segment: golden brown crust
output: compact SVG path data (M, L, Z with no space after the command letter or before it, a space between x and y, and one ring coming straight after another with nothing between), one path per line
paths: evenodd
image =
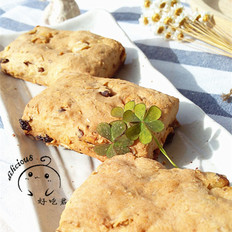
M117 41L94 34L87 31L62 31L40 26L37 26L32 30L20 36L5 48L0 54L2 71L13 76L24 80L43 85L48 85L57 80L57 74L67 71L90 73L92 75L106 77L112 77L114 74L124 62L126 56L124 47Z
M168 134L173 131L172 123L176 120L176 115L178 111L179 101L175 98L151 89L144 88L124 80L95 77L86 74L65 74L56 83L45 90L29 102L26 107L22 119L21 124L28 124L30 129L22 127L25 132L52 145L61 145L78 152L86 154L104 161L106 157L97 155L93 150L94 145L108 142L96 133L96 126L101 122L110 122L118 119L110 115L111 109L117 106L122 106L130 100L135 100L136 103L144 102L148 108L152 105L158 106L162 112L161 119L165 126L164 130L156 135L161 144L163 144ZM131 151L136 155L153 158L153 151L158 148L154 142L148 145L144 145L140 143L136 143L131 147Z
M170 232L187 231L208 232L223 231L227 232L232 231L232 188L227 186L228 183L223 176L212 173L203 173L198 170L182 169L166 169L159 163L153 160L141 157L136 158L130 154L121 156L117 156L104 162L98 168L73 194L62 214L59 227L56 232L69 232L116 231L125 232L130 231L145 232Z

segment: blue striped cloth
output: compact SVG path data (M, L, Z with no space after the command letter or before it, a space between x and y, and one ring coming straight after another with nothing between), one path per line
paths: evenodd
M153 66L171 81L178 90L185 96L200 107L207 114L230 132L232 134L232 101L223 101L221 95L229 92L232 87L232 59L224 56L210 54L190 47L187 45L172 41L166 41L154 35L144 27L138 23L141 13L141 7L142 1L138 0L131 1L127 0L108 1L104 0L96 1L92 0L77 0L81 13L83 13L94 8L102 8L111 12L114 17L133 42L143 51L150 61ZM0 2L0 35L12 32L18 32L32 29L35 26L41 24L44 9L49 3L48 1L30 0L8 0ZM0 116L0 128L4 127ZM185 8L189 5L185 3Z

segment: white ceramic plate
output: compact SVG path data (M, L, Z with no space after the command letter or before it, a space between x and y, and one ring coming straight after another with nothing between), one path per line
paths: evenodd
M100 163L99 161L63 148L47 147L41 142L31 140L25 136L19 126L18 120L22 115L25 106L31 98L45 88L1 74L0 75L1 90L0 113L4 126L0 131L1 173L5 176L2 180L1 187L4 186L0 200L1 207L0 212L0 224L11 231L30 231L33 225L33 232L42 231L54 231L58 224L59 218L64 206L64 202L68 200L73 190L79 186ZM95 10L68 21L56 28L68 30L88 30L94 33L120 41L126 49L127 57L125 65L116 77L136 83L142 86L155 89L176 97L180 99L180 109L177 117L181 125L176 131L173 142L164 148L178 166L184 168L198 168L203 171L211 171L224 174L231 180L232 176L231 167L232 161L231 154L231 135L223 128L206 115L200 108L181 95L165 77L152 67L145 55L131 42L109 13L101 10ZM23 175L29 171L40 176L40 182L25 182ZM0 44L3 48L19 35L16 33L0 37ZM50 174L50 182L44 177L48 170ZM28 189L32 192L34 196L28 196ZM51 194L48 196L44 195L46 191ZM41 160L41 156L48 156ZM24 213L20 213L23 207Z

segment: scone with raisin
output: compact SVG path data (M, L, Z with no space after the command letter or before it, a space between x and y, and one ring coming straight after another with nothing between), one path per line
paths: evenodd
M143 232L182 232L187 231L206 232L212 232L221 231L228 232L232 231L232 188L228 186L229 182L225 176L207 172L202 172L198 170L182 169L175 168L167 170L159 163L153 160L141 157L137 158L130 154L125 155L117 156L107 160L102 164L98 168L73 194L67 204L61 216L59 227L56 232L90 232L94 231L103 232L126 232L130 231Z
M88 31L67 31L52 29L47 27L37 26L32 30L19 36L19 37L7 46L0 54L2 71L13 76L24 80L43 85L49 85L57 80L57 74L67 71L70 72L78 72L89 73L92 75L106 77L112 77L119 68L124 62L126 57L125 48L117 41L94 34Z
M152 89L145 88L124 80L96 77L86 74L79 74L75 73L62 75L57 81L31 100L26 106L22 117L20 120L21 126L25 133L43 141L49 145L61 145L65 147L90 156L97 158L103 162L107 157L98 155L93 150L94 146L98 144L109 143L109 141L98 134L96 129L98 124L102 122L109 123L118 119L111 116L111 111L115 106L123 107L128 101L135 101L135 103L145 103L146 107L154 105L160 108L162 115L160 119L164 125L164 129L155 135L161 144L165 144L164 143L169 134L173 134L177 124L176 115L178 111L179 103L178 99ZM132 153L136 156L142 156L152 158L154 150L158 150L157 144L153 141L145 145L136 141L130 148Z

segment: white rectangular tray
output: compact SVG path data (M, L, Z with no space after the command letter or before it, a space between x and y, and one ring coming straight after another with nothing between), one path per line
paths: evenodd
M33 140L25 136L19 126L18 120L22 115L25 106L31 98L43 90L43 87L10 77L0 73L0 114L2 121L0 128L1 171L0 224L1 231L33 231L54 231L58 224L60 216L65 204L74 190L81 184L101 162L84 155L62 148L48 147L41 142ZM73 30L88 30L94 33L120 41L126 49L127 55L126 63L116 77L136 83L142 86L155 89L176 97L180 99L180 109L177 117L182 127L177 129L172 143L166 146L165 149L179 167L186 168L198 168L203 171L210 171L225 174L231 181L232 177L231 166L232 162L231 153L231 135L222 127L210 118L197 106L180 94L175 88L163 75L153 68L145 56L128 38L108 12L101 10L93 10L57 26L58 29ZM15 33L11 35L1 35L0 40L1 50L20 34ZM36 177L32 181L28 181L29 171ZM49 174L49 178L45 178L45 174ZM166 160L161 156L160 160ZM33 196L28 195L30 192Z

